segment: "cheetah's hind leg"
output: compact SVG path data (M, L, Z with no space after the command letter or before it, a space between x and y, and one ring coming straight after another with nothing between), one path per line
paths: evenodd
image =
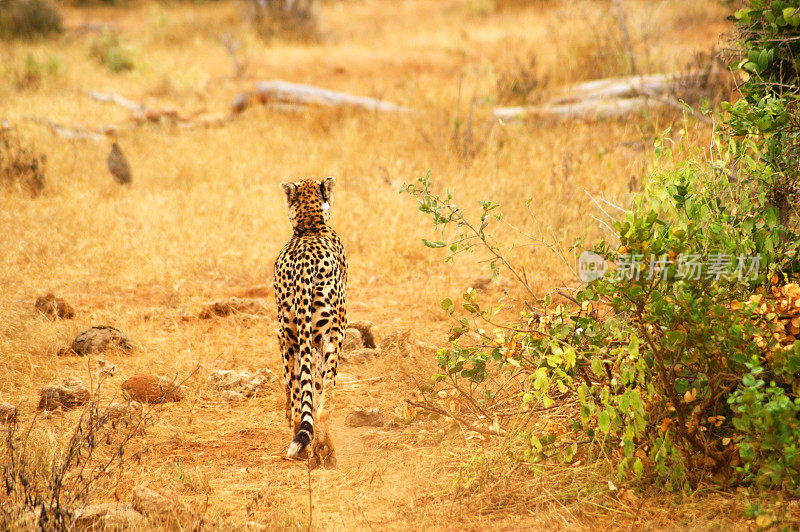
M322 465L326 468L337 468L337 459L333 443L330 436L327 420L320 416L320 419L316 421L315 428L315 436L309 447L311 447L311 455L309 461L309 465L312 469Z

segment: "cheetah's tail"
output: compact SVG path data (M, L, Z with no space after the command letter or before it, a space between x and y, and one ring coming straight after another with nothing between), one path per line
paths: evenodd
M312 439L313 437L313 425L307 421L303 421L300 425L297 433L289 446L287 453L287 458L292 459L302 459L304 451Z

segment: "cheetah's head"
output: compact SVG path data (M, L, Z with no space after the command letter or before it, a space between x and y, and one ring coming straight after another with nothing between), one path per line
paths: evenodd
M294 229L303 228L311 228L328 222L333 201L333 189L336 178L329 176L320 181L315 179L307 179L295 182L282 183L281 187L284 193L284 197L289 219Z

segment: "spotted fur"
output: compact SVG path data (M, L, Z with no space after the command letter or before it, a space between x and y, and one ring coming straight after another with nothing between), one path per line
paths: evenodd
M335 465L335 455L326 425L335 382L346 322L346 261L341 241L328 224L333 198L334 177L328 177L321 181L311 179L282 184L288 215L293 228L293 235L280 253L275 263L274 284L280 326L279 341L283 356L287 419L295 433L286 457L297 459L305 457L310 443L312 461Z

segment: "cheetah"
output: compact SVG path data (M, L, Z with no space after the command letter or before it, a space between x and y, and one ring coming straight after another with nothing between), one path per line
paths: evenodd
M340 239L328 224L335 178L327 176L323 181L311 179L281 184L293 235L275 260L274 287L279 319L279 342L283 357L283 369L286 398L286 417L295 434L287 452L287 459L303 459L308 456L313 467L321 463L333 467L336 463L335 453L327 426L330 404L335 383L346 323L346 260Z

